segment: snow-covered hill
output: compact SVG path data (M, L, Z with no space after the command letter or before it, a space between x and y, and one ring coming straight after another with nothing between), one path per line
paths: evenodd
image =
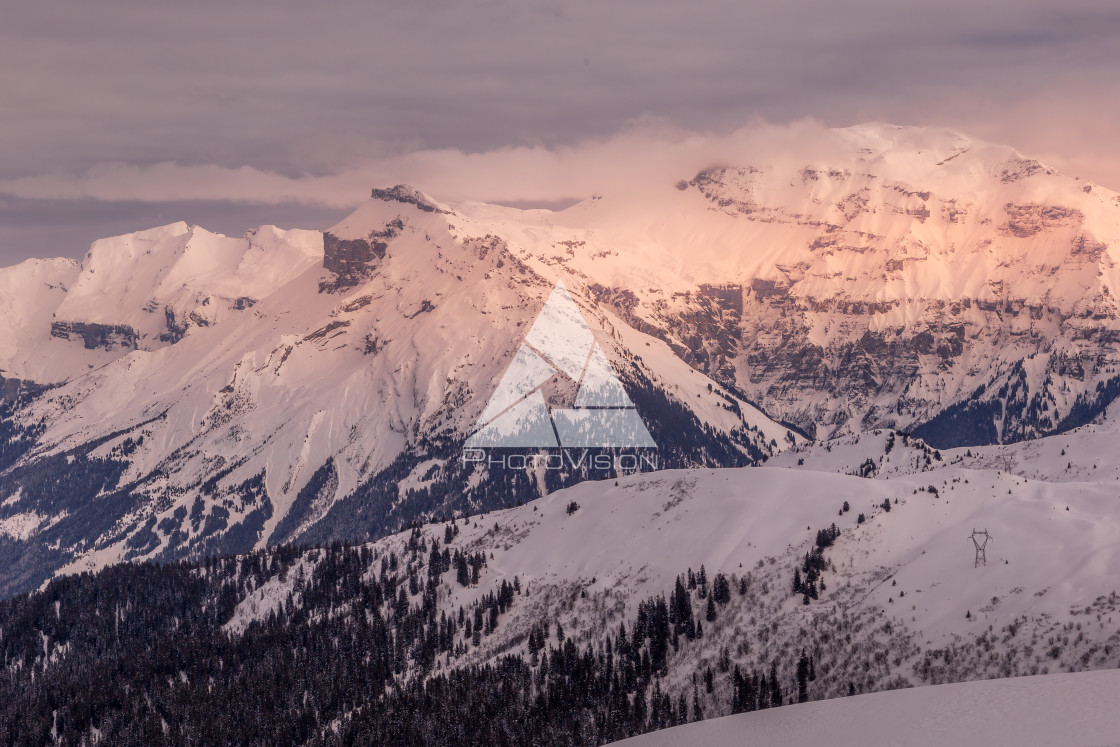
M1120 716L1114 706L1115 693L1120 689L1120 670L964 683L877 693L732 716L662 730L614 743L628 747L735 747L753 745L811 746L826 743L844 747L871 745L984 747L1005 744L1020 747L1084 746L1120 743Z
M944 458L963 466L1002 470L1033 479L1067 482L1085 482L1114 483L1120 491L1120 464L1116 457L1117 451L1116 444L1120 442L1120 403L1114 402L1103 415L1092 422L1054 437L1011 444L947 450Z
M814 436L847 438L873 428L910 430L937 448L1006 442L1071 428L1094 419L1120 390L1117 370L1120 197L1061 174L1012 151L942 130L872 125L833 131L793 153L727 154L726 162L645 181L624 192L596 195L564 211L519 210L475 203L447 205L408 187L374 190L371 200L326 233L261 228L235 240L180 223L95 243L83 261L32 261L0 271L0 514L0 536L0 591L28 588L64 564L99 565L116 559L173 558L287 542L379 537L413 519L515 504L596 473L476 469L459 461L460 449L555 284L562 280L658 444L661 467L740 466L799 442L785 421ZM911 447L898 447L883 475L898 474Z
M434 524L373 543L372 573L378 557L395 556L415 575L425 576L426 549L434 546L487 557L478 585L445 584L437 593L441 610L468 609L516 578L522 592L503 615L501 624L447 664L484 663L509 652L525 652L530 631L559 624L580 650L599 647L638 612L640 602L672 593L676 580L704 569L709 586L719 573L730 579L731 598L714 606L714 617L704 617L705 598L699 589L692 591L695 614L704 632L669 652L667 673L660 686L675 702L709 672L714 673L708 717L732 712L733 670L764 672L775 662L782 681L792 681L799 650L814 657L816 672L808 694L815 699L915 685L1115 667L1120 646L1120 598L1114 581L1120 571L1120 489L1108 482L1049 482L1024 478L1002 471L923 462L914 471L871 479L799 466L662 472L580 484L522 506L456 521L454 537L445 546L450 524ZM298 592L291 573L286 580L269 582L243 599L228 626L236 632L265 619ZM793 591L794 576L803 572L820 534L835 525L838 535L821 550L825 568L814 598ZM985 563L977 565L972 530L989 531Z
M1120 438L1120 406L1116 402L1091 422L1054 436L1007 444L996 444L939 450L908 434L890 430L878 430L820 441L806 442L785 450L767 461L767 465L879 478L884 478L934 469L946 465L1008 473L1033 480L1048 482L1085 482L1120 485L1120 467L1115 458L1116 444Z
M759 467L671 470L582 482L516 507L429 523L360 546L284 547L190 565L109 569L98 575L52 581L43 591L5 606L5 641L13 653L12 692L44 670L54 683L78 676L103 644L71 633L97 627L105 637L114 594L133 594L130 578L163 598L189 586L193 610L180 621L139 601L123 615L130 636L158 621L162 644L143 646L146 665L173 675L147 684L162 702L183 702L189 692L205 699L205 672L229 669L229 677L247 676L245 651L267 650L266 663L317 652L348 674L377 671L393 693L414 692L432 679L453 678L463 696L497 677L518 705L562 706L567 672L595 673L596 691L583 692L572 730L621 735L754 708L761 681L768 682L768 708L804 699L817 700L922 685L1114 668L1120 648L1120 525L1115 520L1120 494L1114 480L1044 481L997 469L968 466L891 431L799 449ZM330 676L317 671L304 696L287 704L284 719L300 718L309 702L328 709L309 728L350 732L382 714L381 688L351 690L344 699L331 698ZM844 473L855 454L867 454L882 468L867 478ZM112 700L94 714L65 712L67 728L93 717L94 727L119 707ZM975 529L990 533L985 562L978 563L970 536ZM67 573L97 568L98 557L71 561ZM68 595L67 589L102 606L95 616ZM764 715L783 730L799 718ZM165 651L187 652L181 664L167 661ZM201 639L230 654L222 660Z
M877 429L873 431L826 440L804 443L787 450L768 461L768 466L797 468L820 472L832 472L863 477L887 477L914 473L940 466L944 459L940 451L907 434L894 431Z

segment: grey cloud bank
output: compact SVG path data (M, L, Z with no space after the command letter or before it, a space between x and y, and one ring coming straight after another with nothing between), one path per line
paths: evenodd
M552 170L556 183L510 176L552 157L578 169L581 151L603 155L602 144L652 128L679 138L681 130L713 134L717 140L752 121L788 122L809 117L833 127L869 120L942 125L1013 146L1073 173L1119 187L1120 161L1115 154L1120 57L1120 6L1110 2L995 1L986 4L865 1L760 3L581 2L221 3L205 1L175 8L137 2L20 4L5 8L0 44L0 265L33 255L79 255L98 236L146 227L150 217L187 220L236 233L262 221L317 226L366 197L372 184L402 180L449 190L439 198L541 202L580 196L593 180ZM494 188L502 179L520 190Z

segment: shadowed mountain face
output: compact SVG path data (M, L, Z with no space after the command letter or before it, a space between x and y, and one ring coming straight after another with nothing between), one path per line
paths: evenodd
M913 431L937 447L1016 441L1065 429L1094 417L1120 390L1118 379L1120 203L1114 193L1064 177L1011 151L946 132L875 125L831 132L826 161L776 153L772 163L730 163L621 194L592 198L558 213L473 204L448 206L407 187L375 190L371 201L325 233L264 227L233 239L180 223L94 243L84 260L32 260L0 272L0 592L28 589L59 569L77 570L121 559L170 559L288 542L380 537L413 519L508 505L604 472L569 465L560 471L498 468L462 460L462 449L557 284L562 280L602 355L596 370L615 374L658 448L658 466L739 465L773 454L799 439L783 422L815 438L888 426ZM551 411L578 408L574 378L559 374L539 386Z

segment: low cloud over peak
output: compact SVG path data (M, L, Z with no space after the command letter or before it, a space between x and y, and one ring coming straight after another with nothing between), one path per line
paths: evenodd
M7 9L0 33L0 99L6 103L0 127L0 199L50 201L56 218L19 237L0 224L0 262L40 249L56 224L77 221L76 201L97 200L111 216L125 203L163 204L298 205L330 212L355 204L373 184L414 183L446 200L478 199L519 204L557 204L583 195L614 175L596 153L626 159L625 145L718 141L749 122L796 122L796 127L849 125L870 120L947 126L1015 147L1072 174L1120 187L1120 160L1116 156L1120 7L1103 0L993 0L982 7L960 0L935 5L871 0L844 3L612 2L561 1L529 6L503 2L333 3L327 8L289 1L156 7L133 0L97 4L62 2L27 4ZM202 211L186 218L204 222L209 212ZM677 158L651 152L645 160Z

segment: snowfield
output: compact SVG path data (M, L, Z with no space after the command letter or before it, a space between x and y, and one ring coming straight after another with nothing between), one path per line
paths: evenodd
M817 530L836 524L842 535L828 552L838 581L822 595L860 593L842 604L847 608L878 606L918 633L923 644L938 645L1006 625L1022 617L1085 615L1109 638L1120 630L1120 620L1099 620L1087 610L1116 592L1120 569L1120 485L1039 481L998 470L967 469L939 461L931 469L921 461L919 470L887 479L870 479L797 467L758 467L730 470L670 471L578 485L519 507L474 518L455 543L485 549L495 555L488 568L495 581L519 575L522 583L546 584L573 583L588 593L628 590L632 597L665 592L687 567L742 576L771 561L789 572L811 545ZM968 536L974 528L991 532L986 566L974 567L975 553ZM875 458L875 437L867 437L865 458ZM457 606L478 591L465 591L449 600ZM574 500L580 508L569 516L564 509ZM902 460L901 436L892 455ZM797 454L787 454L773 461L788 461ZM891 511L882 510L884 500L891 500Z
M809 703L720 718L667 729L614 743L626 747L733 747L757 745L862 747L866 745L895 745L899 747L988 747L993 745L1082 747L1120 744L1120 712L1116 708L1116 695L1120 690L1120 671L1111 670L962 683L892 691Z

